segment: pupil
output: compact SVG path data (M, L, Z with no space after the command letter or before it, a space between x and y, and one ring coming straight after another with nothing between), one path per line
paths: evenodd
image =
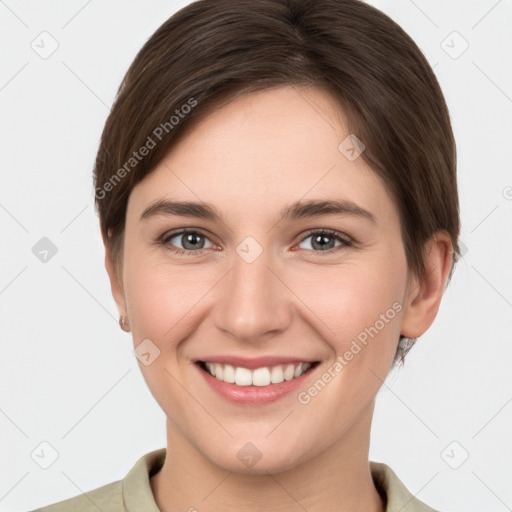
M326 249L326 245L330 245L325 241L331 238L329 235L319 235L315 237L314 236L314 241L313 245L320 243L319 247L322 249ZM331 247L327 247L328 248L333 248Z
M183 244L185 248L193 249L197 249L198 247L197 245L193 245L201 236L202 235L192 234L194 233L190 233L185 235L185 243ZM187 244L191 243L193 244L189 247L187 247Z

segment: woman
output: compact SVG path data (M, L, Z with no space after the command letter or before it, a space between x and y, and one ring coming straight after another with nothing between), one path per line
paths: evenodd
M106 253L105 262L123 330L131 333L142 374L167 418L167 447L142 456L124 479L38 510L45 511L228 511L232 510L433 511L410 493L388 465L368 460L370 431L376 395L389 372L433 322L458 256L459 220L454 139L444 98L434 75L422 53L400 27L381 12L357 0L201 1L188 5L166 21L144 45L125 76L104 129L94 169L95 196Z

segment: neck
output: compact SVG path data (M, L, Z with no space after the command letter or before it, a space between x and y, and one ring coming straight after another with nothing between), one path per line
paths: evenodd
M384 503L372 480L368 458L370 427L374 404L360 418L340 439L323 452L286 471L261 475L234 473L214 464L193 446L168 419L167 424L167 456L161 470L151 477L151 488L159 509L163 512L233 512L241 510L249 512L259 511L263 507L274 512L288 512L293 509L317 512L328 510L343 512L362 510L369 512L385 512Z

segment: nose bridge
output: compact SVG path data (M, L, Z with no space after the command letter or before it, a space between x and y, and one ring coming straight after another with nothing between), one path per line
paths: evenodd
M271 269L273 265L271 250L258 249L253 240L246 240L238 246L234 255L232 268L221 285L219 299L216 304L215 320L218 328L230 333L238 339L248 341L255 340L271 331L278 331L284 329L289 319L289 313L288 296L285 288Z

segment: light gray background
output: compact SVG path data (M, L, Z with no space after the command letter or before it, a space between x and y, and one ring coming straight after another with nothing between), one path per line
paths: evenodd
M0 117L1 121L0 192L0 322L2 350L0 361L0 510L22 511L62 500L124 477L142 454L165 445L165 417L147 389L134 357L131 336L118 329L117 314L103 265L104 252L93 204L92 167L101 131L122 76L140 47L159 25L187 2L93 1L0 1ZM405 368L391 374L379 394L372 433L370 459L388 463L416 497L443 511L506 511L512 508L512 383L510 366L512 359L512 176L510 158L512 135L512 0L450 1L375 0L370 2L390 15L416 40L435 70L447 98L457 141L463 242L467 250L447 290L435 323L410 352ZM31 250L42 237L49 237L59 251L45 264ZM59 457L47 470L40 467L30 453L52 453L42 442L51 443ZM45 30L59 43L55 53L43 60L30 44L51 49L51 38L39 35ZM466 40L469 48L456 58Z

